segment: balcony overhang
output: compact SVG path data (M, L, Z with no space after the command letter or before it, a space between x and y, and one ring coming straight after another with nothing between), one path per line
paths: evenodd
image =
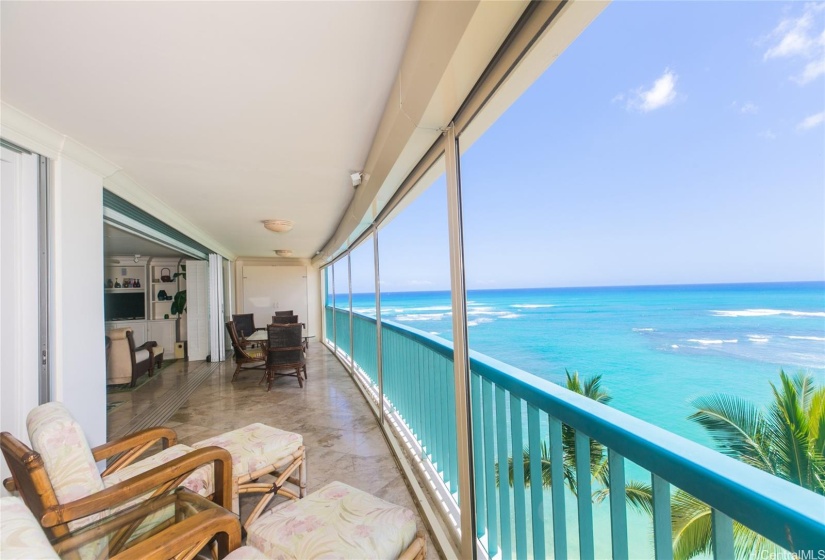
M524 36L538 33L538 39L515 45L515 51L495 62L503 45L520 22L529 2L425 2L420 5L401 66L368 156L364 172L365 179L341 219L335 232L311 262L316 266L323 266L356 242L390 204L398 202L397 191L409 188L411 174L463 108L472 109L464 114L462 150L466 150L558 57L610 2L565 1L542 2L539 9L552 16L547 24L532 21ZM467 103L471 96L479 93L473 104ZM488 92L477 86L484 80ZM424 175L420 168L416 180Z

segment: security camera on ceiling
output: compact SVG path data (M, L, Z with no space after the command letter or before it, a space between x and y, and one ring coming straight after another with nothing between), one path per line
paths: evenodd
M362 173L358 172L350 174L353 188L356 188L361 184L362 180Z

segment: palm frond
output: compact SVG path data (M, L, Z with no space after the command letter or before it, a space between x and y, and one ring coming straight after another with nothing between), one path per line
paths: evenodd
M673 560L687 560L696 556L709 553L712 547L712 534L711 511L707 505L691 495L681 490L677 490L671 498L671 512L673 548Z
M721 452L765 471L774 473L775 469L767 443L769 439L767 435L769 431L764 415L753 403L732 395L715 394L694 399L691 404L698 410L689 416L688 419L699 423L710 435L718 445Z
M793 380L781 371L780 376L780 388L771 383L774 400L769 409L770 424L773 434L771 440L774 454L777 458L777 465L780 476L803 487L810 488L812 484L808 437L809 433L808 419L802 406L802 400L798 393L798 387L802 381L799 376Z

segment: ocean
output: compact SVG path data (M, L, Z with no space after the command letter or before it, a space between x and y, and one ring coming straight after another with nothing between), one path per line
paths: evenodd
M771 401L771 383L777 383L780 369L792 374L801 371L811 374L819 385L825 382L825 282L492 290L468 291L468 327L470 348L548 380L564 384L565 370L576 371L582 376L602 375L602 383L613 398L610 405L641 419L713 448L712 441L698 425L686 419L694 410L691 401L700 396L717 392L734 394L764 406ZM449 292L382 293L382 318L452 340L452 330ZM374 317L374 294L353 294L353 310ZM339 294L338 306L347 306Z

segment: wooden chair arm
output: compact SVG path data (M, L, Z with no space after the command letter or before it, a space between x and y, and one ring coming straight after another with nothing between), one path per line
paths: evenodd
M147 341L142 344L142 345L135 348L135 352L142 350L149 350L151 353L151 349L158 345L156 341Z
M140 457L143 453L157 442L162 440L162 448L165 449L177 443L177 436L174 429L163 427L152 427L111 441L94 448L92 452L96 462L104 460L124 452L124 455L111 464L102 472L103 477L130 464Z
M241 536L240 524L238 518L230 512L214 509L201 512L192 517L174 525L168 529L127 549L112 557L112 560L142 560L146 558L176 558L181 551L199 551L209 540L218 535L219 557L223 557L240 546Z
M192 472L198 467L209 464L214 464L214 480L215 492L212 501L226 509L231 510L232 503L232 462L230 452L215 446L211 446L195 450L187 454L86 497L66 504L61 504L46 511L39 522L45 527L50 527L65 523L107 510L112 507L153 491L152 496L161 494L169 489L177 486Z

